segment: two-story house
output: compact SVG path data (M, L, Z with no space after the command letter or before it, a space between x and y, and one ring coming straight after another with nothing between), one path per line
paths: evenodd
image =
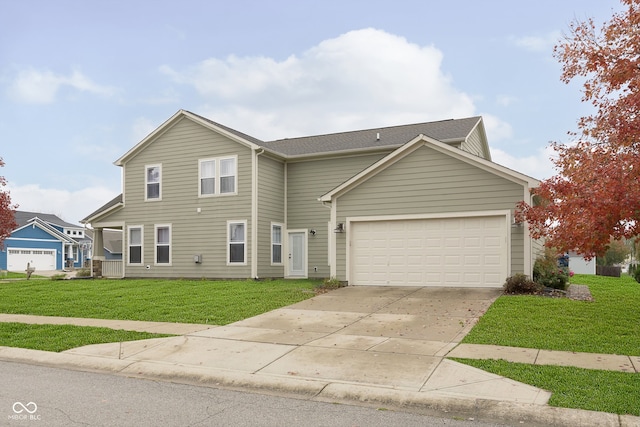
M82 220L94 227L96 274L100 275L102 229L123 230L122 270L117 273L123 277L240 278L336 278L351 285L502 286L506 277L519 271L530 274L537 246L529 237L527 228L514 223L514 207L520 199L531 203L530 189L538 185L537 180L492 162L481 116L271 141L263 141L187 111L179 111L114 163L123 168L123 193Z

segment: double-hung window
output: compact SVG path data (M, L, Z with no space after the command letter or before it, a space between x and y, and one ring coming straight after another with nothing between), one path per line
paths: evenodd
M216 171L216 163L215 159L210 159L208 160L200 160L200 195L204 196L209 195L215 195Z
M143 226L130 226L128 229L128 264L133 265L141 265L143 262Z
M271 264L282 264L282 225L278 224L272 224L271 241Z
M220 194L231 194L236 192L236 157L231 157L229 158L221 158L219 162L220 162Z
M171 225L155 225L155 264L160 265L171 265Z
M228 264L246 264L246 231L247 225L246 221L228 221L227 225L228 231L228 254L227 258Z
M199 196L203 197L221 195L237 194L237 156L202 159L199 160Z
M146 165L145 168L145 200L161 200L162 191L161 184L162 176L161 165Z

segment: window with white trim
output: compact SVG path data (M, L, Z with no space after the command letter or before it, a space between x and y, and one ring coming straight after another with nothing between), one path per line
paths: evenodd
M282 264L282 228L283 228L281 224L272 224L271 231L271 264Z
M215 193L216 159L208 159L206 160L200 160L199 164L200 174L200 196L214 195Z
M133 265L142 265L144 261L143 260L143 226L128 226L128 264Z
M228 221L227 225L228 233L228 253L227 260L228 264L239 264L246 265L246 233L247 225L246 221Z
M162 187L161 183L162 179L162 169L161 165L146 165L145 168L145 200L161 200L162 192Z
M237 194L237 156L202 159L199 160L199 196L202 197L221 195Z
M165 225L155 225L155 265L171 265L171 224Z

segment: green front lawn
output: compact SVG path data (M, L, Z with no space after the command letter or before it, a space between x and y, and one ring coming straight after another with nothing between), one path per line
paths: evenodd
M312 290L317 283L309 280L221 281L199 280L131 280L29 280L0 283L0 313L23 314L69 317L192 323L224 325L304 300L314 295Z
M640 374L584 369L569 367L533 365L507 362L503 360L487 360L453 359L458 361L481 369L553 392L549 402L551 406L590 410L620 414L628 414L640 416Z
M119 330L97 327L84 327L68 325L49 325L14 323L0 323L0 346L13 347L58 352L86 345L114 342L118 342L167 337L172 335Z
M628 275L618 278L584 275L577 275L572 278L571 283L588 285L595 301L589 302L534 296L500 296L462 342L467 343L496 345L567 351L613 354L636 356L640 355L640 284ZM463 359L459 361L499 375L551 391L550 405L622 414L640 415L640 374L592 370L568 367L530 365L503 361Z
M640 356L640 284L630 277L625 275L619 278L584 275L577 275L572 278L571 283L588 285L595 301L590 302L535 296L502 296L496 301L462 342L466 343L498 345L542 349L597 353L631 355Z

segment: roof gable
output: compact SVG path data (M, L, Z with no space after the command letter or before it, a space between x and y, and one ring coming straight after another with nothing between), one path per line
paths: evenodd
M261 141L256 138L250 136L185 110L180 110L152 132L122 156L114 162L115 165L120 166L124 165L127 161L141 152L146 147L163 134L169 129L181 120L186 118L195 122L213 131L223 135L236 142L254 149L260 147Z
M509 180L530 188L536 187L539 183L538 180L482 158L453 147L424 135L420 135L415 138L377 162L330 191L318 199L323 202L331 202L334 198L346 193L413 152L423 146L427 146L441 152L473 165Z
M19 227L12 232L12 236L19 234L30 227L37 228L52 237L63 242L72 243L77 243L75 240L61 232L51 225L36 217L36 218Z

